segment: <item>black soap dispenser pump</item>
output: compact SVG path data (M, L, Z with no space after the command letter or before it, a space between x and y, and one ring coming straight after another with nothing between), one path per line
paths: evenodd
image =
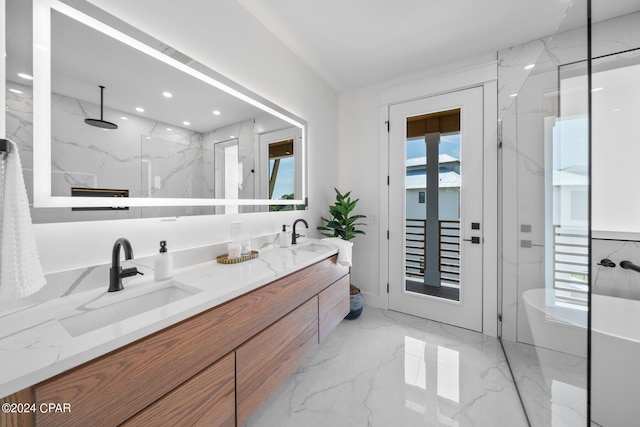
M167 244L164 240L160 242L160 248L159 253L154 260L154 279L157 281L165 280L171 278L173 275L173 256L167 252Z

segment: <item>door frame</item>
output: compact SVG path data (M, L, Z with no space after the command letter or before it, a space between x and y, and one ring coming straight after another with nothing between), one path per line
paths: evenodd
M484 136L484 201L483 205L484 231L483 280L483 334L497 337L498 325L498 264L499 260L498 245L498 164L497 101L498 97L497 76L497 63L493 61L478 66L381 91L379 107L380 156L379 197L379 245L380 249L379 268L380 281L377 295L370 294L366 295L368 304L385 308L389 307L388 285L389 281L389 242L387 238L389 227L389 188L387 184L389 173L389 125L389 113L391 105L479 86L484 86L483 112Z

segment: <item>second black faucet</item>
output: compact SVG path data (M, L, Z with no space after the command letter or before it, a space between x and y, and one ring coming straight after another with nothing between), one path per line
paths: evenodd
M298 234L296 232L296 226L298 222L302 222L308 230L309 227L307 222L303 219L298 219L293 223L292 230L292 239L291 244L293 245L297 244L297 238L302 236Z
M125 238L118 238L114 244L112 254L112 265L110 269L110 282L108 292L113 292L123 290L122 278L127 277L134 276L138 274L143 275L143 273L138 271L136 267L134 267L123 269L120 264L120 248L123 247L125 254L125 259L129 260L133 258L133 251L130 242Z

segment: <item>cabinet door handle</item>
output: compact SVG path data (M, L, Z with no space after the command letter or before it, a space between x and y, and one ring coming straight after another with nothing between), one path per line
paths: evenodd
M468 241L472 243L473 244L480 244L480 237L476 236L474 236L469 239L463 239L464 241Z

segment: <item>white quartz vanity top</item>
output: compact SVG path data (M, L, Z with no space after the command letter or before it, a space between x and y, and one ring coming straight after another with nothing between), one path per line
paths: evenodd
M174 270L173 278L167 281L186 285L185 289L197 292L176 301L121 320L115 318L106 326L73 337L59 320L81 313L94 310L108 310L111 301L117 301L158 288L166 287L167 283L154 281L152 271L147 270L144 277L123 279L124 291L108 293L108 271L101 269L100 281L104 281L101 287L82 291L68 291L66 295L28 304L20 304L8 309L6 305L0 313L0 359L2 366L0 373L0 398L9 395L95 358L234 298L335 254L337 250L326 246L314 239L305 239L304 243L291 248L273 248L261 250L257 259L230 265L219 264L214 260ZM73 289L77 287L81 280L75 279ZM85 269L90 273L83 273L82 277L90 275L91 269Z

